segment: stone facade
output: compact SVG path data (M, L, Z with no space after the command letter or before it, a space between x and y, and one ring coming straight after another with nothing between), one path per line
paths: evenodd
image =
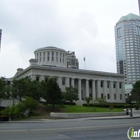
M125 102L125 98L124 81L124 76L120 74L111 73L94 71L86 70L75 69L71 69L56 67L46 66L36 65L31 64L27 69L21 71L20 72L18 68L18 71L14 77L14 79L18 79L16 80L23 78L27 76L29 77L33 80L37 80L39 81L46 80L50 77L53 77L57 79L58 84L62 91L65 91L65 88L71 86L75 87L78 89L78 93L79 101L84 101L86 97L87 97L91 96L93 101L98 98L102 98L105 97L107 102L118 102L120 103Z

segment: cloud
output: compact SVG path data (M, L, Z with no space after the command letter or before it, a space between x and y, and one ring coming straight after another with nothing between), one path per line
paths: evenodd
M4 0L0 5L0 27L3 31L2 37L2 41L0 59L0 76L12 77L16 73L16 69L20 67L25 68L30 65L28 61L30 58L34 58L34 51L39 48L51 45L54 46L65 49L66 50L75 51L77 57L79 60L81 70L84 68L84 64L83 57L86 57L86 69L104 71L116 72L116 62L115 49L114 28L115 24L121 16L130 13L138 13L137 6L137 2L133 0L105 0L107 1L101 0L87 0L89 1L83 0L43 0L39 1L35 0Z

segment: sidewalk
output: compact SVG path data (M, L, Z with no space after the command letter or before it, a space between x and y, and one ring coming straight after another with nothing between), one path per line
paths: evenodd
M41 122L43 123L48 122L53 122L58 121L62 122L67 121L76 121L80 120L78 121L89 120L104 120L119 119L135 119L140 118L140 110L136 111L137 110L133 111L133 117L130 117L130 115L116 116L102 117L88 117L82 118L68 119L40 119L32 120L18 121L7 121L9 123L28 123L26 122L30 123L34 123ZM2 121L5 122L6 122L6 121Z

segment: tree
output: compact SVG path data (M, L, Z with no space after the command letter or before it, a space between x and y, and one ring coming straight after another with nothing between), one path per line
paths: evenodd
M131 92L132 94L131 93L132 99L133 100L137 101L137 104L138 102L140 107L140 79L138 82L137 80L135 84L133 84L133 88Z
M35 100L40 101L41 96L42 98L42 91L43 93L42 88L42 86L40 82L36 81L31 81L29 87L28 88L28 92L27 96L31 97Z
M102 98L97 98L96 101L101 104L106 102L106 98L104 97Z
M46 102L52 104L52 107L56 106L54 105L56 104L60 104L62 99L61 90L59 87L59 85L57 83L55 78L52 78L48 79L47 83L46 94L44 95L44 99L46 99Z
M24 98L29 95L29 90L31 83L31 79L27 77L17 80L13 80L12 85L12 91L11 89L12 93L12 97L15 98L19 98L19 99L21 102L23 97Z
M7 116L11 118L12 119L17 118L21 118L19 117L30 115L28 114L32 111L30 110L36 109L38 105L38 101L36 101L32 98L31 97L27 97L24 101L19 103L20 104L15 105L13 104L10 108L9 106L2 110L1 112L2 114Z
M68 102L69 100L72 106L73 100L78 100L78 89L71 86L70 87L66 87L65 98Z
M9 98L10 94L10 86L5 82L5 78L3 77L1 77L0 80L0 98L6 99Z
M91 97L86 97L86 101L88 106L89 106L89 104L92 99Z

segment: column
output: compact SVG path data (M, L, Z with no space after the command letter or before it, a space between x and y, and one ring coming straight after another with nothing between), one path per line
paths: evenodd
M60 89L62 89L62 77L58 77L57 79L57 83L58 83Z
M86 97L89 97L89 80L86 79Z
M104 80L103 85L103 91L104 93L103 94L106 101L107 99L107 90L106 92L107 86L107 81Z
M45 79L44 75L41 75L39 79L40 83L42 81L45 81Z
M31 79L32 81L36 80L36 75L31 75Z
M52 60L52 51L50 51L50 55L49 56L50 58L49 59L51 64Z
M121 89L122 93L121 91L122 97L122 102L125 102L125 83L123 81L121 84L122 91Z
M70 78L68 77L66 77L66 87L69 87L70 85L70 81L69 83Z
M95 91L95 82L96 81L92 80L92 100L94 101L96 99L95 94L96 96Z
M113 96L114 98L113 93L114 95L113 90L113 81L110 81L110 101L113 102Z
M74 78L72 78L71 81L71 86L74 87Z
M101 87L100 82L102 81L98 80L97 81L97 98L101 98L101 94L100 89Z
M120 98L119 87L119 82L116 82L116 98L117 102L120 102Z
M81 79L78 79L78 95L80 101L81 99Z

